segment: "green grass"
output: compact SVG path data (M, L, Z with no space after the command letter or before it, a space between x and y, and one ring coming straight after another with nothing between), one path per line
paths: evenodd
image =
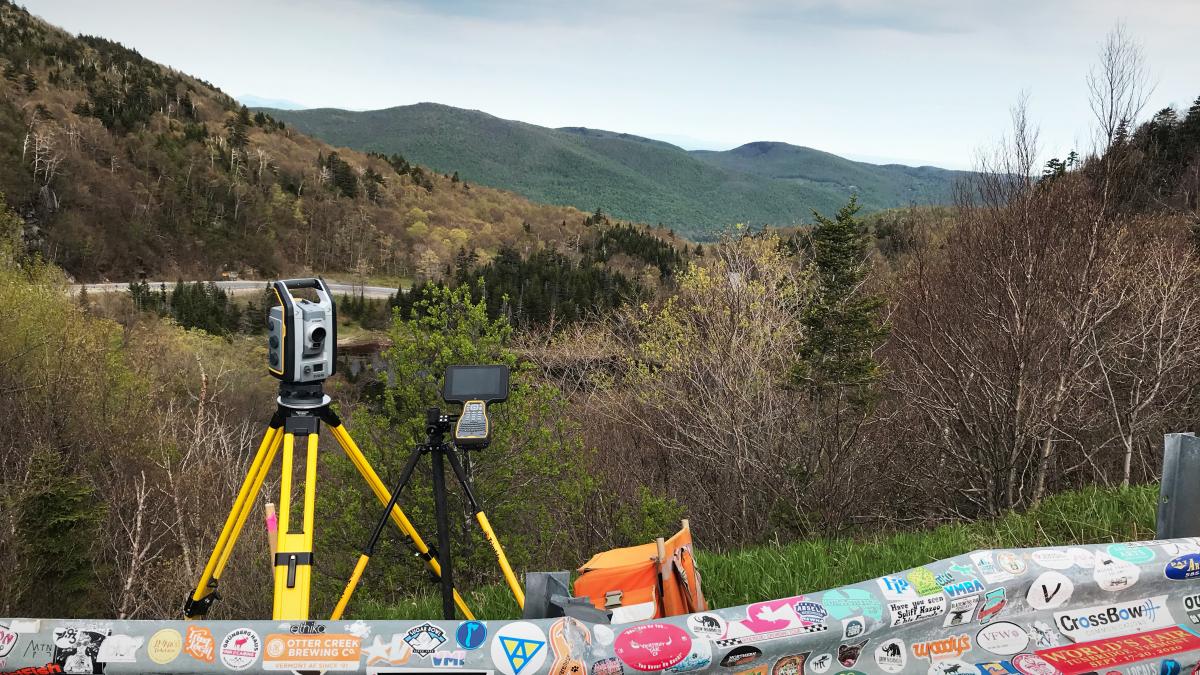
M810 222L812 208L830 214L857 192L866 211L924 203L949 203L954 182L963 173L939 169L883 166L851 161L831 154L787 144L752 144L724 152L689 152L669 144L626 134L583 128L553 129L494 117L485 113L429 103L359 113L333 109L293 111L271 110L271 114L299 130L335 145L388 154L398 152L411 161L443 173L458 172L465 181L513 191L538 202L571 205L589 212L599 207L618 218L668 226L687 236L704 239L732 223L786 226Z
M1153 539L1158 485L1123 488L1091 488L1050 497L1037 508L1024 513L1012 513L995 520L941 526L930 530L883 535L866 539L819 539L778 546L764 546L725 554L698 552L705 595L713 607L725 607L823 590L867 580L979 549L999 549ZM399 606L352 606L353 616L374 619L420 619L440 616L440 597L433 587ZM512 619L520 615L505 586L491 586L465 593L467 603L478 616L489 619ZM698 548L703 544L703 532L697 532Z

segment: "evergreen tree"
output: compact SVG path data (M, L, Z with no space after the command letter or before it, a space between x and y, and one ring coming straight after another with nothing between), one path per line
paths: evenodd
M29 490L23 497L18 530L21 540L23 557L35 568L41 596L58 600L58 606L45 609L47 614L73 615L89 605L89 595L95 584L93 552L103 515L94 487L62 457L48 449L34 450L29 476L25 483Z
M880 367L872 353L886 333L880 316L883 300L878 296L866 293L862 287L868 271L867 259L868 241L865 229L855 216L860 207L853 196L832 220L814 211L817 223L810 235L811 268L816 281L816 293L800 319L805 331L799 362L793 372L793 382L806 389L815 398L822 398L834 389L849 388L848 399L861 403L868 399L870 386L879 377Z
M1194 150L1200 147L1200 97L1199 95L1190 108L1185 118L1180 126L1180 136L1183 143L1187 149Z

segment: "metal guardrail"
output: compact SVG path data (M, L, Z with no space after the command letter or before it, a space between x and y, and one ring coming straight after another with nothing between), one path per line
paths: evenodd
M1179 539L1055 548L978 551L845 587L691 615L624 625L586 624L570 618L511 621L129 621L41 619L0 619L0 672L24 675L156 673L253 673L339 671L375 674L632 675L638 672L709 672L781 675L860 673L959 675L1043 675L1122 671L1129 675L1178 675L1200 657L1200 539Z

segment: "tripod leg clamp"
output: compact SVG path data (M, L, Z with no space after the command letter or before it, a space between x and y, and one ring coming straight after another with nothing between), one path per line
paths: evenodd
M296 579L296 570L298 565L312 565L313 557L311 552L280 552L275 555L275 566L281 566L285 565L288 567L287 588L294 588Z
M198 600L194 599L192 596L188 596L183 609L184 616L190 619L206 616L213 603L220 599L220 595L214 588L212 592Z

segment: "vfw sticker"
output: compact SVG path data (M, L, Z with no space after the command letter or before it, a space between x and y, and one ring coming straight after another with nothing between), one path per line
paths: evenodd
M986 626L977 633L975 644L983 649L998 655L1011 655L1023 651L1029 643L1029 637L1025 630L1012 622L996 622Z
M907 653L904 641L893 638L882 643L875 649L875 661L880 669L889 673L897 673L904 669L907 663Z
M614 643L615 654L626 664L639 671L657 671L671 668L686 658L691 648L692 640L688 633L677 625L663 623L652 623L632 627L619 634Z
M493 662L500 671L507 675L517 675L536 672L546 660L546 635L536 624L528 622L516 622L502 627L493 639L490 654Z
M223 665L233 670L244 670L250 668L257 660L261 652L261 641L257 633L246 628L232 630L222 641L219 651L219 657Z

